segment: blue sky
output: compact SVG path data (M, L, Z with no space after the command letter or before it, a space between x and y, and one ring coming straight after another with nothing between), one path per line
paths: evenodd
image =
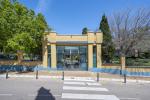
M135 10L139 8L150 8L150 0L19 0L19 2L23 4L29 8L34 10L36 13L40 12L44 15L47 22L50 27L55 31L60 34L81 34L83 27L87 27L92 31L94 31L98 29L101 18L101 16L105 13L109 19L112 14L114 13L122 11L127 9L131 9Z

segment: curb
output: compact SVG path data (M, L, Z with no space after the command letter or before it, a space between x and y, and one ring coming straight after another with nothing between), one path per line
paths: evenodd
M78 77L70 76L66 76L65 79L81 80L93 80L93 78L91 77ZM36 78L36 76L34 75L12 75L10 76L9 74L9 78ZM125 80L123 79L119 78L121 79L117 78L119 79L111 78L99 78L99 81L109 81L118 82L122 82ZM60 79L63 77L59 76L52 76L42 75L37 76L40 78L49 78L56 79ZM150 81L142 80L136 80L128 79L127 82L142 83L150 83ZM6 75L0 75L0 78L6 78Z

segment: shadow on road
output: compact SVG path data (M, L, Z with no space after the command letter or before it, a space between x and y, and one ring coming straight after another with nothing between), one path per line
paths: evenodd
M41 87L38 91L38 93L35 99L36 100L55 100L55 98L52 94L51 92L50 94L50 90L46 89L43 87Z

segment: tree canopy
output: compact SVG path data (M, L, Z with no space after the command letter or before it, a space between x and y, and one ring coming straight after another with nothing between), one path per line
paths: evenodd
M25 52L25 53L40 54L41 54L41 50L42 42L41 40L45 30L49 30L48 26L43 15L41 13L35 14L35 12L33 10L29 9L15 0L0 0L0 48L1 52L16 52L17 50L21 50Z
M83 35L87 34L88 30L88 28L86 27L82 29L82 35Z
M112 21L111 26L111 30L114 34L113 33L114 41L114 42L119 51L122 56L132 56L134 55L131 55L135 53L131 53L136 50L141 51L141 52L146 51L150 49L149 47L150 43L149 41L150 37L150 10L148 9L140 8L135 11L131 10L128 9L128 10L116 13L114 15L111 21Z

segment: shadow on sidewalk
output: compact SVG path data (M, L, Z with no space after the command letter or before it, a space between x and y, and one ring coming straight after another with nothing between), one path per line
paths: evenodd
M43 87L41 87L38 91L38 93L35 99L36 100L55 100L55 98L52 94L51 92L50 94L50 90L46 89Z

